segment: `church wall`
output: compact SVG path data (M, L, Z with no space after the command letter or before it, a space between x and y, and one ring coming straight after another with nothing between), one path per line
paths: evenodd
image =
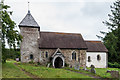
M94 67L97 68L106 68L107 66L107 53L105 52L87 52L86 55L86 66L89 67L92 65L96 66ZM100 60L97 60L97 55L100 55ZM90 62L88 62L88 56L90 56Z
M68 65L74 67L75 64L79 62L80 62L80 66L82 66L82 67L86 65L86 50L70 49L60 49L62 54L64 55L65 59L65 63L70 64ZM45 55L47 51L48 53L48 57L52 56L55 52L57 49L40 49L39 52L39 60L41 64L45 64L46 65L49 61L51 59L47 58L46 57ZM75 51L76 53L76 60L72 60L72 52Z
M20 27L21 34L23 37L21 44L21 50L20 48L21 54L21 62L29 62L33 59L30 59L30 55L32 54L34 59L32 60L35 62L39 61L38 60L38 49L39 51L38 44L38 39L39 33L38 28L34 28Z

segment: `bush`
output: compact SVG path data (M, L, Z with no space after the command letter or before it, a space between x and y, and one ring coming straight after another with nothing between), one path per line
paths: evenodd
M40 62L37 62L37 65L40 65Z
M33 64L34 64L33 60L32 60L28 63Z
M65 67L69 67L69 64L65 63Z
M120 68L120 64L119 64L116 62L113 63L109 62L108 63L108 67L115 68Z

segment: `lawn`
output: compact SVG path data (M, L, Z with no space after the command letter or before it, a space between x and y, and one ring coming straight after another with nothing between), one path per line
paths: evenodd
M110 73L106 73L108 69L109 70L112 71L110 70L119 71L119 75L120 73L120 69L116 68L96 68L96 74L104 78L111 78L111 74Z
M21 63L20 62L18 63L14 61L7 61L7 63L3 64L2 67L2 77L5 78L31 78L33 77L29 75L24 72L26 71L34 76L37 76L37 78L93 78L89 76L91 75L94 76L99 76L103 78L111 78L111 77L110 73L106 73L107 70L118 70L120 73L120 69L116 68L95 68L96 72L96 74L91 73L83 70L74 70L74 68L65 68L61 69L49 68L42 66L38 65L36 66L35 64ZM74 71L78 71L78 72L85 73L85 74L82 74L66 70L64 69L69 69ZM15 63L19 64L17 65L13 64ZM26 70L24 71L20 70L22 69ZM89 67L88 69L90 69ZM86 73L87 75L85 75Z
M24 69L28 72L29 72L34 75L38 76L40 78L91 78L91 77L81 74L69 71L62 69L48 68L41 66L36 66L28 64L21 64L18 66L22 68L23 69Z
M2 77L5 78L31 78L31 76L29 76L23 71L19 69L23 69L28 72L35 76L37 76L37 78L92 78L86 75L81 74L69 71L62 69L48 68L41 66L37 66L29 64L25 64L17 63L18 65L13 64L17 62L14 61L6 61L8 62L2 65Z
M2 67L2 77L5 78L31 78L28 76L22 71L14 64L14 61L7 61L7 63L3 64Z
M67 69L80 72L88 74L95 76L98 76L104 78L112 78L110 73L106 73L107 71L108 70L112 71L110 70L119 71L119 75L120 73L120 69L116 68L95 68L96 72L96 74L94 74L90 72L82 70L83 68L82 67L80 68L81 70L76 70L73 68L64 68ZM86 68L89 70L90 70L90 68Z

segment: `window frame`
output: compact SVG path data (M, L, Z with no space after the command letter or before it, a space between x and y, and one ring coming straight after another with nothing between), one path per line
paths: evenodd
M100 61L101 59L101 57L98 53L97 58L97 60Z
M49 57L48 52L47 50L45 53L45 57L48 58Z
M75 55L77 55L76 51L73 51L72 54L72 60L76 60L77 56Z
M29 58L32 60L34 59L34 55L32 54L31 53Z
M91 62L91 58L92 57L88 56L88 62Z

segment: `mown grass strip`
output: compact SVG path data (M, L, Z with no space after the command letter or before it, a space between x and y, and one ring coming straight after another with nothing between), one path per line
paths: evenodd
M110 73L106 73L108 69L109 70L112 71L110 70L119 71L120 74L120 69L116 68L95 68L96 72L96 74L94 74L90 72L83 70L81 69L83 68L79 68L82 70L75 70L74 68L70 68L66 67L68 68L64 68L67 69L80 72L84 73L98 77L107 78L112 78ZM86 68L89 70L90 70L90 68Z
M14 63L14 61L7 61L6 63L2 64L2 77L5 78L31 78L27 75L17 67Z
M23 69L24 69L28 72L41 78L93 78L82 74L81 74L69 71L62 69L48 68L41 66L35 66L28 64L19 64L19 66Z

